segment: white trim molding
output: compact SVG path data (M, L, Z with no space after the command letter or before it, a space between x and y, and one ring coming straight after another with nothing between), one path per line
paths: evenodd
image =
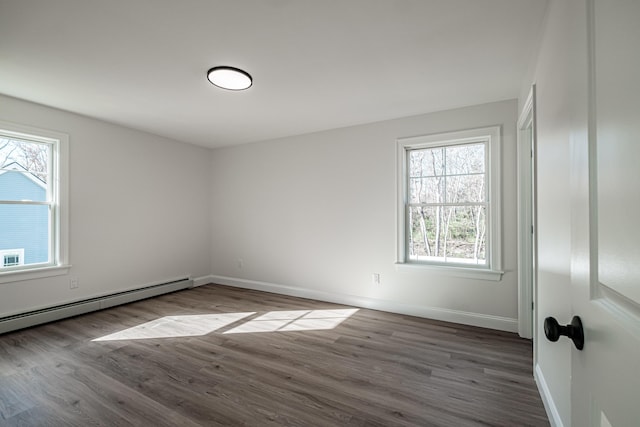
M397 271L410 270L428 270L454 277L458 277L490 281L501 281L504 271L500 271L474 268L466 268L454 266L433 265L413 263L396 263L395 266Z
M208 284L214 283L214 276L210 275L205 275L207 276L204 276L193 278L193 283L192 287L197 287L202 286Z
M534 291L535 245L535 236L536 228L534 211L535 207L535 165L536 127L535 92L535 85L533 85L525 102L517 124L518 129L517 140L517 184L518 252L518 332L521 337L531 339L534 335L534 323L535 311L533 306L535 299Z
M551 425L551 427L563 427L563 424L560 415L552 397L550 390L547 384L539 364L535 364L534 376L543 404Z
M517 319L498 316L447 309L443 308L413 305L390 301L352 295L333 293L284 285L224 276L213 275L208 277L213 284L225 285L239 288L256 290L273 293L347 305L431 319L480 327L511 332L517 332Z
M5 283L17 282L21 281L32 280L64 275L68 275L71 265L61 265L57 266L51 266L34 268L24 269L16 271L0 272L0 284Z

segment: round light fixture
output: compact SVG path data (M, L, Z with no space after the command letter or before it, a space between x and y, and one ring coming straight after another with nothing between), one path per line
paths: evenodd
M252 77L246 72L240 69L228 66L219 66L210 69L207 73L208 80L214 85L221 88L229 90L234 90L236 91L248 89L252 84Z

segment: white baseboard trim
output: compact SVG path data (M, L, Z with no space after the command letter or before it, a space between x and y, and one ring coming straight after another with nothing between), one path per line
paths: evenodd
M211 275L207 277L208 283L224 285L240 288L256 290L335 303L365 308L432 319L493 329L511 332L518 332L518 323L517 319L434 307L418 306L372 298L326 292L264 282L215 275ZM199 279L194 279L194 283L199 283Z
M196 287L212 283L214 282L214 276L210 275L206 275L208 276L196 277L198 278L193 278L193 286L191 287Z
M536 364L534 371L534 377L545 409L551 425L551 427L563 427L563 424L560 415L552 397L549 389L539 364Z

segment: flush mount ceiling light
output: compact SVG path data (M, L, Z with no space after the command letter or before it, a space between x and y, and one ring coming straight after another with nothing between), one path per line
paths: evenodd
M207 73L208 80L214 85L221 88L229 90L234 90L236 91L248 89L252 84L252 77L246 72L240 69L228 66L219 66L210 69Z

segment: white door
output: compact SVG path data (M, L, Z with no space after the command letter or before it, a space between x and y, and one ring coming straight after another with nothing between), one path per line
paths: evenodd
M573 314L581 317L585 332L584 348L581 352L572 347L572 406L571 419L574 426L640 427L640 0L588 0L585 17L589 50L589 87L585 89L589 105L588 136L575 138L572 148L572 218L572 262L571 271Z

